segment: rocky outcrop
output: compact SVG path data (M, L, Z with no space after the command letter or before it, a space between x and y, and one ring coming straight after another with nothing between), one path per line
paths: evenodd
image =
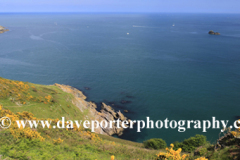
M5 32L8 31L9 31L9 30L2 26L0 26L0 34Z
M86 119L89 120L97 120L98 122L105 121L106 121L109 125L111 120L112 122L118 120L118 119L122 121L126 120L129 121L121 112L122 111L115 112L113 108L112 107L107 105L104 103L102 103L101 110L99 111L96 110L97 106L95 103L86 101L86 96L79 90L70 86L67 85L53 84L63 90L65 92L70 93L75 97L72 99L72 103L82 111L89 110L88 115L86 115ZM110 127L102 128L101 126L95 129L95 132L101 134L108 135L112 135L116 134L120 136L121 135L123 134L124 129L121 124L120 122L119 128L117 125L117 123L112 123L112 127Z
M238 140L238 142L240 141L236 138L234 138L234 137L231 133L230 131L229 133L228 133L221 137L217 140L217 144L215 145L215 149L227 147L225 146L229 146L235 144Z
M208 33L212 35L220 35L220 33L219 32L215 32L212 30L211 29Z
M234 136L230 133L232 132L227 132L229 133L224 134L224 136L223 136L218 139L216 144L211 146L210 147L210 148L207 148L210 149L211 148L214 149L215 151L223 149L226 147L235 145L239 144L240 140L239 142L239 139L234 138ZM206 146L199 146L199 147L195 149L194 154L194 156L200 156L204 153L200 153L204 151L202 150L205 149L207 150Z

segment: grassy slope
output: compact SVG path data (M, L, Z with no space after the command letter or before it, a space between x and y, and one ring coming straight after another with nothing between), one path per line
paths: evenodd
M95 159L107 159L109 160L111 155L115 155L116 160L135 159L152 159L158 151L144 149L142 144L124 140L117 138L101 135L101 141L95 141L90 139L89 136L80 136L77 131L71 131L56 129L38 129L38 132L45 138L45 142L38 142L30 141L27 139L16 139L11 135L9 130L0 131L0 155L21 159ZM34 84L26 82L21 86L19 81L15 81L4 79L0 77L0 89L2 91L0 98L0 106L2 104L4 109L8 109L15 113L25 111L33 113L36 118L50 118L54 119L64 117L71 120L84 120L86 115L88 114L88 110L86 110L82 113L77 107L73 105L71 101L73 97L72 95L62 91L62 90L55 86L50 86ZM53 144L53 139L59 139L65 140L60 144ZM51 95L51 102L44 104L47 100L43 97ZM26 83L28 89L23 89ZM33 97L31 100L28 99L29 95ZM21 94L18 99L18 93ZM87 133L84 130L83 133Z
M9 130L0 130L0 155L3 155L3 158L8 157L15 159L69 159L96 160L94 159L103 160L109 160L111 155L115 155L115 160L125 160L129 159L134 160L141 159L154 159L155 155L160 151L143 149L143 144L103 135L98 135L102 140L92 140L90 135L87 131L83 131L80 133L77 131L70 131L58 129L46 129L38 128L38 132L45 138L45 141L41 142L37 140L30 140L26 138L18 139L14 138ZM64 92L56 86L51 86L41 85L23 82L30 87L24 90L24 86L18 85L21 82L4 79L0 77L0 105L3 105L3 109L8 109L15 113L25 111L33 113L36 118L50 118L54 119L64 117L70 120L84 120L88 114L88 110L81 112L77 107L72 104L72 100L73 96L71 94ZM239 155L239 145L231 145L219 150L215 153L211 144L205 144L207 145L202 147L206 149L200 156L212 157L208 159L231 159ZM64 141L58 144L54 144L54 140L58 139L59 137ZM45 97L51 95L51 101L47 103L43 103L47 101ZM192 152L191 155L191 159L194 159ZM20 98L17 98L19 93L21 94ZM27 99L31 95L33 99Z
M52 104L47 104L36 102L27 102L27 104L23 105L18 105L12 102L8 99L1 99L0 102L5 108L9 109L14 112L28 111L29 112L33 113L36 117L43 118L59 118L64 117L67 119L83 119L83 115L87 113L87 110L85 111L86 113L82 113L77 107L73 106L72 101L71 103L72 96L71 94L64 92L56 86L36 85L38 84L27 83L30 85L35 87L37 91L38 92L35 92L31 89L29 89L29 93L34 96L40 96L44 97L48 95L51 95L56 102Z

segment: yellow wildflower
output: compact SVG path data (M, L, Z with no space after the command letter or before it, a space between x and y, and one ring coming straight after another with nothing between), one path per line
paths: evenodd
M113 154L111 157L111 160L114 160L115 156Z

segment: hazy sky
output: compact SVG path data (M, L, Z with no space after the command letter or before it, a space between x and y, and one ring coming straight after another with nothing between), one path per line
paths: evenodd
M240 13L240 0L0 0L0 12L192 12L215 13Z

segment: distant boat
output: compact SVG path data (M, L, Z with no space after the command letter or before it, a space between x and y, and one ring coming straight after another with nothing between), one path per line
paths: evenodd
M171 25L174 26L175 26L175 24Z
M129 33L126 34L129 35Z

